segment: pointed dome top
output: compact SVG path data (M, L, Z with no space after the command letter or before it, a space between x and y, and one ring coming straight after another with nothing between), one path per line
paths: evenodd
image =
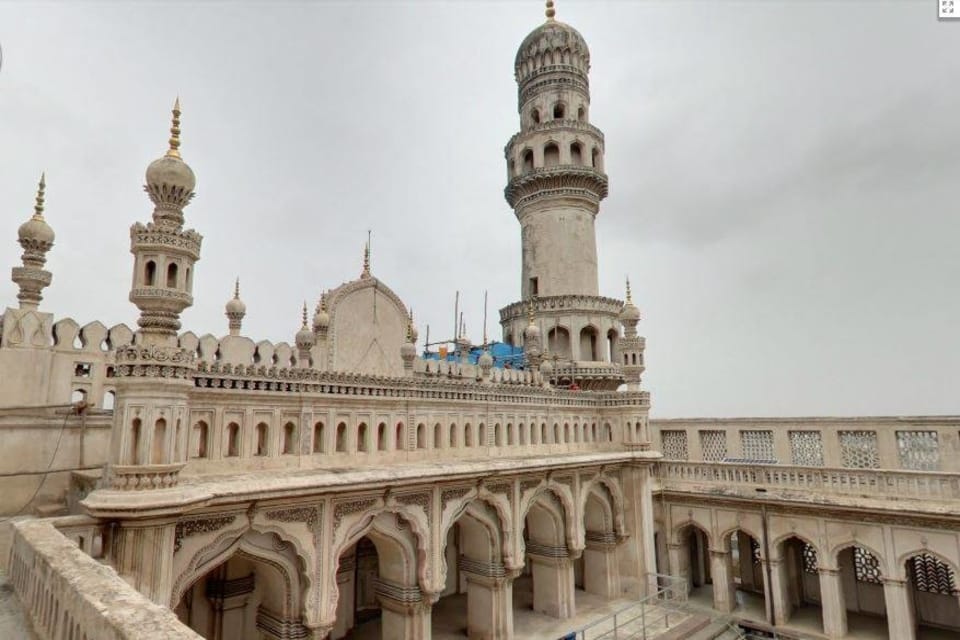
M186 205L193 196L193 191L196 185L196 177L191 168L183 161L179 150L180 144L180 105L178 97L172 110L171 136L169 140L169 148L164 156L152 162L146 170L146 188L152 199L156 204L171 204L181 207Z
M307 306L305 300L302 309L302 324L301 328L297 333L295 337L295 342L298 348L308 350L315 344L316 340L314 332L308 327L307 320Z
M35 208L33 216L18 228L18 237L21 243L37 243L45 245L52 245L54 241L55 235L53 230L46 222L43 216L45 195L45 173L43 173L39 181L35 204Z
M239 297L239 278L237 278L235 284L234 296L226 304L225 308L227 314L244 314L246 310L246 306Z
M620 318L622 322L626 322L635 323L640 320L640 312L634 303L633 304L629 277L626 280L626 300L620 314Z

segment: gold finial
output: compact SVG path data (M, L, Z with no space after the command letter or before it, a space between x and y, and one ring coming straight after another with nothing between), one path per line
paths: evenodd
M239 277L237 277L235 282L234 299L239 299Z
M165 155L168 157L180 159L181 157L179 150L180 144L180 116L181 112L180 108L179 95L176 99L172 112L173 115L171 129L170 128L171 136L169 140L169 148Z
M554 0L546 0L546 9L545 14L548 21L554 21L556 12L554 6Z
M632 297L629 276L627 276L626 279L626 299L627 303L632 303Z
M327 293L325 290L321 295L319 303L320 309L327 312Z
M307 304L305 300L304 300L302 308L302 328L304 329L308 328L307 325Z
M40 179L36 197L35 210L32 219L39 221L43 221L44 202L45 200L44 193L45 195L45 172L43 172Z

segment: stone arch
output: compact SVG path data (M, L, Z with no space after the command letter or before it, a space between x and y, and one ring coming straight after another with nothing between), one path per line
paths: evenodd
M284 575L286 583L290 588L285 614L301 616L305 607L303 596L307 591L310 581L306 569L309 565L301 547L296 541L275 531L267 531L254 527L238 530L234 529L218 536L209 544L197 550L174 581L171 593L171 608L176 607L188 589L209 572L225 562L238 552L254 558L261 558L275 567ZM300 599L293 596L297 593L301 594ZM296 558L297 562L293 563L292 558Z
M624 498L621 488L614 478L603 475L599 475L582 484L579 499L579 508L583 513L591 492L602 486L608 492L611 503L613 522L613 530L617 535L624 536L627 532L624 523Z
M763 539L759 531L754 530L751 526L738 523L722 531L711 544L711 548L715 548L724 551L730 551L729 543L732 535L738 531L741 531L760 543ZM761 555L763 555L763 545L761 544ZM719 545L718 547L712 547L713 543Z
M473 491L455 502L452 508L445 508L441 517L440 538L445 544L454 525L467 517L479 526L472 529L468 544L463 547L464 555L475 561L511 564L506 558L513 558L509 551L511 541L509 537L511 534L509 502L505 505L490 494L482 495L480 491ZM441 561L437 578L437 585L444 583L449 570L445 556L441 553ZM480 544L485 541L486 545Z
M334 532L331 548L332 565L327 578L328 590L327 619L335 620L339 595L336 578L342 555L366 536L374 543L381 558L388 558L391 564L389 575L383 575L385 579L410 587L417 586L423 591L430 591L430 583L433 572L429 564L430 528L427 515L419 515L407 505L381 505L345 517Z
M543 149L543 167L548 168L556 166L560 164L560 145L555 141L552 140L545 143Z
M562 508L564 531L567 546L572 549L579 546L581 536L578 518L579 511L569 488L553 481L543 482L531 492L525 500L521 492L520 516L520 523L525 521L533 504L545 493L553 494Z
M803 543L808 545L814 549L818 559L825 557L824 553L819 544L813 541L810 537L799 531L790 531L782 534L771 541L770 545L771 553L777 556L780 554L783 544L791 538L795 538ZM756 537L757 540L762 542L762 538Z
M887 566L887 559L885 555L876 548L862 541L850 538L844 541L831 547L830 555L825 557L831 562L830 568L836 568L838 565L839 554L848 548L860 547L878 559L880 566L881 575L885 577L891 575Z
M693 526L702 531L706 538L710 548L715 548L716 540L712 532L712 528L709 522L702 522L698 519L696 510L686 515L688 516L684 519L674 523L670 532L670 542L674 544L681 544L683 539L681 535L684 529L689 526ZM738 529L742 528L736 527L729 532L732 533ZM762 538L756 538L758 541Z
M960 583L960 570L956 561L939 551L926 547L922 546L898 555L895 566L896 575L889 576L898 579L905 579L908 577L906 573L906 562L915 556L926 555L932 556L947 565L957 581Z

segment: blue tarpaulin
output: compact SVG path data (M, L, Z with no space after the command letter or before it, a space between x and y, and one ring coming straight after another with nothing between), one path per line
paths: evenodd
M524 362L523 348L500 342L494 342L487 345L493 359L495 368L504 368L508 363L510 368L522 370ZM476 364L483 351L482 347L478 346L470 348L468 358L469 363ZM441 356L438 352L426 351L422 355L423 359L439 361ZM449 362L458 362L460 359L457 353L450 351L445 359Z

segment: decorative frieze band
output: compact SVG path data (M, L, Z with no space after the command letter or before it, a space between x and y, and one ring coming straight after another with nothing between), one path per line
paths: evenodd
M283 509L267 511L265 515L267 519L290 523L295 522L305 522L311 530L320 520L320 513L321 507L313 506L309 507L294 507Z
M348 515L362 511L377 504L377 498L366 498L351 501L338 503L334 508L334 532L338 529L343 518Z
M236 515L223 516L190 520L178 522L175 527L174 552L181 550L183 539L193 536L205 533L213 532L223 528L233 523L236 519Z

